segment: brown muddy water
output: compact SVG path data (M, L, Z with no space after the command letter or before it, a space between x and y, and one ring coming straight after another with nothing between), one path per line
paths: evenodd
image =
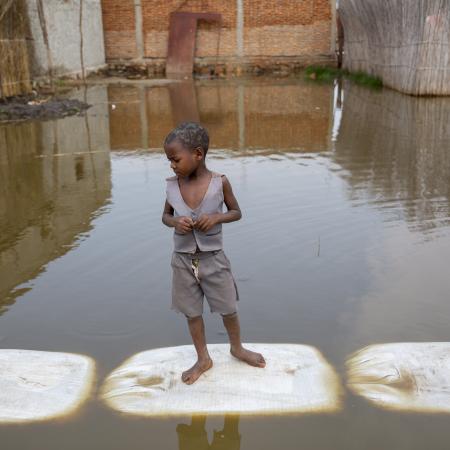
M450 341L449 261L450 242L450 99L416 99L387 90L373 91L351 85L317 85L295 80L208 81L149 88L140 86L97 86L87 89L87 100L94 105L84 117L0 127L0 347L83 353L96 359L98 384L127 357L147 349L191 343L183 318L169 310L171 233L161 222L166 177L172 175L160 145L167 131L182 119L200 120L209 128L213 147L208 156L210 168L228 175L243 210L243 220L225 227L225 248L231 261L241 294L240 313L245 342L300 343L317 347L344 379L344 361L351 352L370 344L392 342ZM57 421L27 425L0 425L1 449L134 449L208 449L203 433L205 429L212 448L249 450L274 449L449 449L449 415L392 412L379 409L346 391L341 413L272 417L209 417L205 422L187 417L172 419L143 419L118 415L93 398L74 416ZM227 342L219 319L206 312L207 337L210 343Z

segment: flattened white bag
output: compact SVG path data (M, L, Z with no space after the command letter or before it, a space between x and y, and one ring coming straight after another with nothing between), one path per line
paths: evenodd
M369 346L355 353L347 360L348 376L347 383L350 390L377 405L386 408L399 410L425 412L443 412L450 413L450 342L431 342L429 343L394 343Z
M271 414L324 412L335 411L340 408L341 387L338 376L319 351L312 347L293 344L245 344L246 348L264 354L267 364L264 369L252 367L232 357L229 352L229 345L223 344L208 345L209 352L214 362L213 368L206 372L192 385L186 385L181 380L181 373L192 365L196 359L194 346L185 346L155 349L136 354L126 361L108 376L101 389L101 397L105 403L115 410L125 413L146 416L156 416L190 414Z
M76 411L89 395L93 386L95 370L95 362L90 358L82 355L65 353L25 350L0 349L0 423L41 421L68 415Z

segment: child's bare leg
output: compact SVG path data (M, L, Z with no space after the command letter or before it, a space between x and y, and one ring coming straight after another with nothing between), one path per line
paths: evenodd
M226 315L222 315L224 325L227 331L229 337L230 343L230 351L233 356L253 366L258 367L265 367L266 363L264 358L261 354L245 349L242 345L240 337L240 328L239 321L237 313Z
M188 384L193 384L200 376L203 373L212 367L213 363L208 352L206 342L204 324L202 316L192 318L188 318L188 323L189 329L197 354L197 362L189 369L182 374L182 381Z

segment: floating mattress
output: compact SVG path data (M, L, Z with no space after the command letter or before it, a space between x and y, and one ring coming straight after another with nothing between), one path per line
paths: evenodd
M399 410L425 412L450 412L450 343L397 343L369 346L352 355L347 362L348 372L348 387L355 393L382 407Z
M64 416L74 412L80 406L90 393L94 378L95 368L93 360L85 356L75 354L39 351L0 349L0 423L39 421Z
M207 346L215 365L206 372L192 385L186 385L181 380L181 373L196 362L196 354L193 346L184 346L155 349L139 353L131 357L109 375L102 386L100 395L104 402L112 408L122 413L146 416L153 416L209 414L269 414L331 412L340 409L341 386L337 375L318 350L309 346L290 344L245 344L248 349L262 353L267 361L266 367L262 369L249 366L231 356L229 352L229 346L224 344L217 344Z

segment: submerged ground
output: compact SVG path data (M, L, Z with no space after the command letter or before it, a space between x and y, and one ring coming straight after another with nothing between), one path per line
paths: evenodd
M243 220L225 227L225 245L241 292L240 310L244 339L249 342L298 343L316 346L343 377L345 358L365 345L388 342L450 341L450 316L448 262L450 244L450 99L412 98L387 90L373 91L352 85L318 85L298 80L201 81L156 87L134 86L93 86L85 93L92 106L85 117L72 117L50 122L33 122L0 127L0 347L84 353L97 360L99 381L131 355L147 349L190 343L184 319L169 310L171 234L160 222L166 177L172 175L160 145L167 132L180 120L200 120L211 133L210 168L228 175L243 210ZM217 434L214 448L251 450L270 449L445 449L448 441L448 416L385 412L346 391L343 410L339 414L254 418L225 418L225 432ZM203 448L197 439L205 428L212 442L213 430L223 430L224 417L196 421L190 428L191 418L156 420L121 417L93 399L77 415L66 420L33 425L0 426L0 440L10 449L193 449ZM227 342L219 319L206 312L207 340L216 343ZM73 97L83 99L85 94L81 89Z

